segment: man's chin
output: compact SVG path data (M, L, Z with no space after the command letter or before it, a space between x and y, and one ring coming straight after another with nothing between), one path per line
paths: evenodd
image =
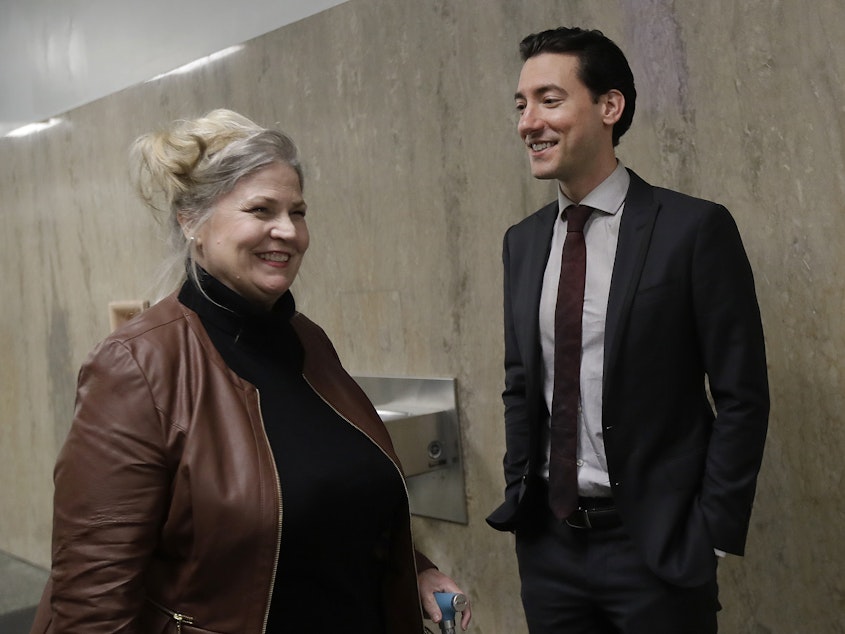
M533 177L539 180L549 180L557 178L556 174L550 170L540 168L536 169L532 167L531 172Z
M533 160L529 157L529 164L531 173L534 178L541 180L548 180L557 178L556 171L553 164L546 160Z

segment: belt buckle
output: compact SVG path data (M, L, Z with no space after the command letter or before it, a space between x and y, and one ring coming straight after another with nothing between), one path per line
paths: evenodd
M570 515L570 516L566 518L565 523L572 528L584 530L585 529L592 529L592 524L589 515L589 511L585 509L579 508ZM581 520L580 523L575 523L574 518L576 517Z

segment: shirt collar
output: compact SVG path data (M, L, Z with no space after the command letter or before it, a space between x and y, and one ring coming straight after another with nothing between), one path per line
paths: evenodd
M630 175L622 162L617 159L617 165L614 171L582 200L580 204L591 207L612 215L618 213L622 208L630 183ZM562 211L570 205L576 204L565 196L558 186L558 197L559 207Z

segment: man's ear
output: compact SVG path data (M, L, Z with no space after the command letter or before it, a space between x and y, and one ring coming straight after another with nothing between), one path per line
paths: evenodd
M625 97L619 90L613 89L600 96L600 103L603 108L603 120L606 125L613 126L621 117L625 107Z

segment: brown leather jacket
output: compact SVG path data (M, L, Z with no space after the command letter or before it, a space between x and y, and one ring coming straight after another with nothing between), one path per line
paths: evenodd
M263 634L276 575L277 559L284 514L278 477L261 416L258 391L226 367L196 314L170 295L97 345L80 371L74 422L56 464L52 571L31 632L138 633L192 632ZM291 320L305 350L304 376L317 393L350 423L364 432L400 467L387 431L367 397L342 367L332 345L322 329L299 313ZM411 634L424 631L415 573L434 564L414 551L407 503L393 533L382 597L389 634Z

